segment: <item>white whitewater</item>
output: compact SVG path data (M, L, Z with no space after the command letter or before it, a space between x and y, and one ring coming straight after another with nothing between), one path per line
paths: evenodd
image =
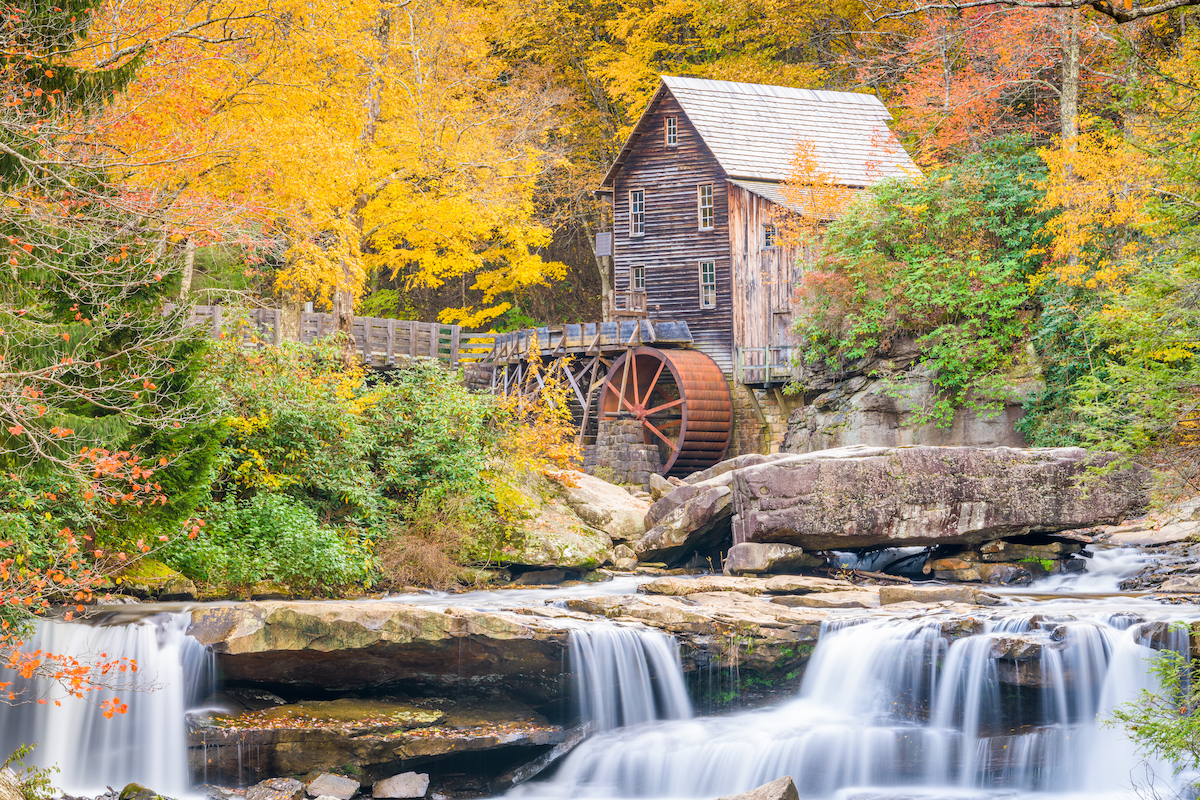
M877 619L829 625L815 649L798 698L773 708L721 717L641 724L590 738L568 757L551 779L512 790L528 797L711 798L745 791L784 775L792 775L803 797L843 799L990 796L1066 797L1071 794L1133 796L1135 782L1147 789L1146 771L1123 733L1097 724L1111 708L1149 687L1147 659L1153 656L1129 613L1091 612L1082 604L1070 614L1036 613L1029 608L997 611L976 634L948 642L935 619ZM1014 634L1031 637L1048 648L1029 680L1044 688L1016 688L1002 681L993 647ZM1150 764L1161 790L1170 787L1171 769ZM1185 649L1185 637L1171 643Z
M600 624L571 630L570 661L580 717L599 732L661 720L677 720L691 718L692 710L683 675L677 641L661 632L649 629Z
M98 626L42 621L27 648L77 656L105 653L137 660L136 684L154 691L119 692L119 696L128 706L128 712L106 720L96 705L115 694L108 691L90 693L88 701L63 696L62 691L51 691L49 704L26 703L0 708L0 761L22 744L37 744L31 763L60 766L61 770L52 783L68 793L97 795L110 785L119 789L129 782L143 783L166 795L180 796L189 790L185 711L211 692L214 675L211 653L185 633L190 614L162 614L136 623ZM29 695L48 688L25 685ZM62 707L55 707L53 699L61 699Z

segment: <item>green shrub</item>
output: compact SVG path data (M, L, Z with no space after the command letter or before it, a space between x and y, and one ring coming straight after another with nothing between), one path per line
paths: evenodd
M1034 210L1041 193L1036 181L1043 169L1037 154L1009 141L959 164L916 179L881 182L829 228L818 262L805 275L800 288L803 309L797 323L805 361L840 369L852 361L886 351L898 337L916 336L923 362L933 368L940 399L926 416L948 425L956 407L968 404L988 407L996 395L1002 373L1012 365L1017 346L1026 335L1033 315L1026 279L1040 263L1030 252L1038 240L1043 217Z
M193 538L180 538L168 545L164 560L190 577L213 584L246 587L265 579L319 592L368 581L373 563L368 544L352 533L342 533L321 523L311 508L287 495L263 492L243 502L232 498L215 507L210 522Z

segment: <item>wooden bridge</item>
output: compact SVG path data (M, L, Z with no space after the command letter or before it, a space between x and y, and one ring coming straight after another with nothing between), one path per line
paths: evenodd
M398 359L425 357L447 362L453 369L468 363L490 362L496 334L464 332L458 325L355 316L352 329L355 343L363 364L382 368L395 366ZM219 306L195 306L192 315L192 323L208 327L214 337L236 336L248 347L276 345L289 338L308 344L336 332L336 322L332 314L304 312L299 315L298 335L286 336L282 309L277 308L235 309Z

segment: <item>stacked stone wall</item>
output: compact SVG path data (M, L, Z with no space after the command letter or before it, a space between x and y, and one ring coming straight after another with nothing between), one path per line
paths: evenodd
M786 434L791 405L799 406L802 402L799 398L792 400L784 395L783 402L786 407L782 408L774 391L750 388L736 383L730 383L734 417L733 436L726 458L754 453L765 454L779 452ZM757 399L757 409L753 401Z
M583 447L583 467L585 472L613 483L627 485L648 486L651 474L661 474L662 466L657 446L645 444L642 423L635 418L601 419L595 444Z

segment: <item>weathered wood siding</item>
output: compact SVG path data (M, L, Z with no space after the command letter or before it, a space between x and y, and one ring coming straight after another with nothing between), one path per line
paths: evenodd
M744 348L761 348L796 344L791 328L793 320L792 309L795 287L801 276L801 267L797 264L804 254L800 246L779 244L774 247L764 247L763 227L777 222L775 203L731 184L728 188L729 206L729 226L733 268L733 339L737 346Z
M712 357L727 375L733 374L733 312L728 225L728 196L724 173L674 99L666 92L652 112L647 126L613 184L615 284L618 290L629 288L631 266L645 266L647 305L650 317L686 321L697 348ZM700 261L714 261L716 274L716 309L700 309ZM629 190L641 188L645 193L645 234L640 237L629 237ZM714 222L712 230L699 231L697 186L707 183L713 184ZM678 118L678 144L674 148L665 145L665 119L670 115Z

